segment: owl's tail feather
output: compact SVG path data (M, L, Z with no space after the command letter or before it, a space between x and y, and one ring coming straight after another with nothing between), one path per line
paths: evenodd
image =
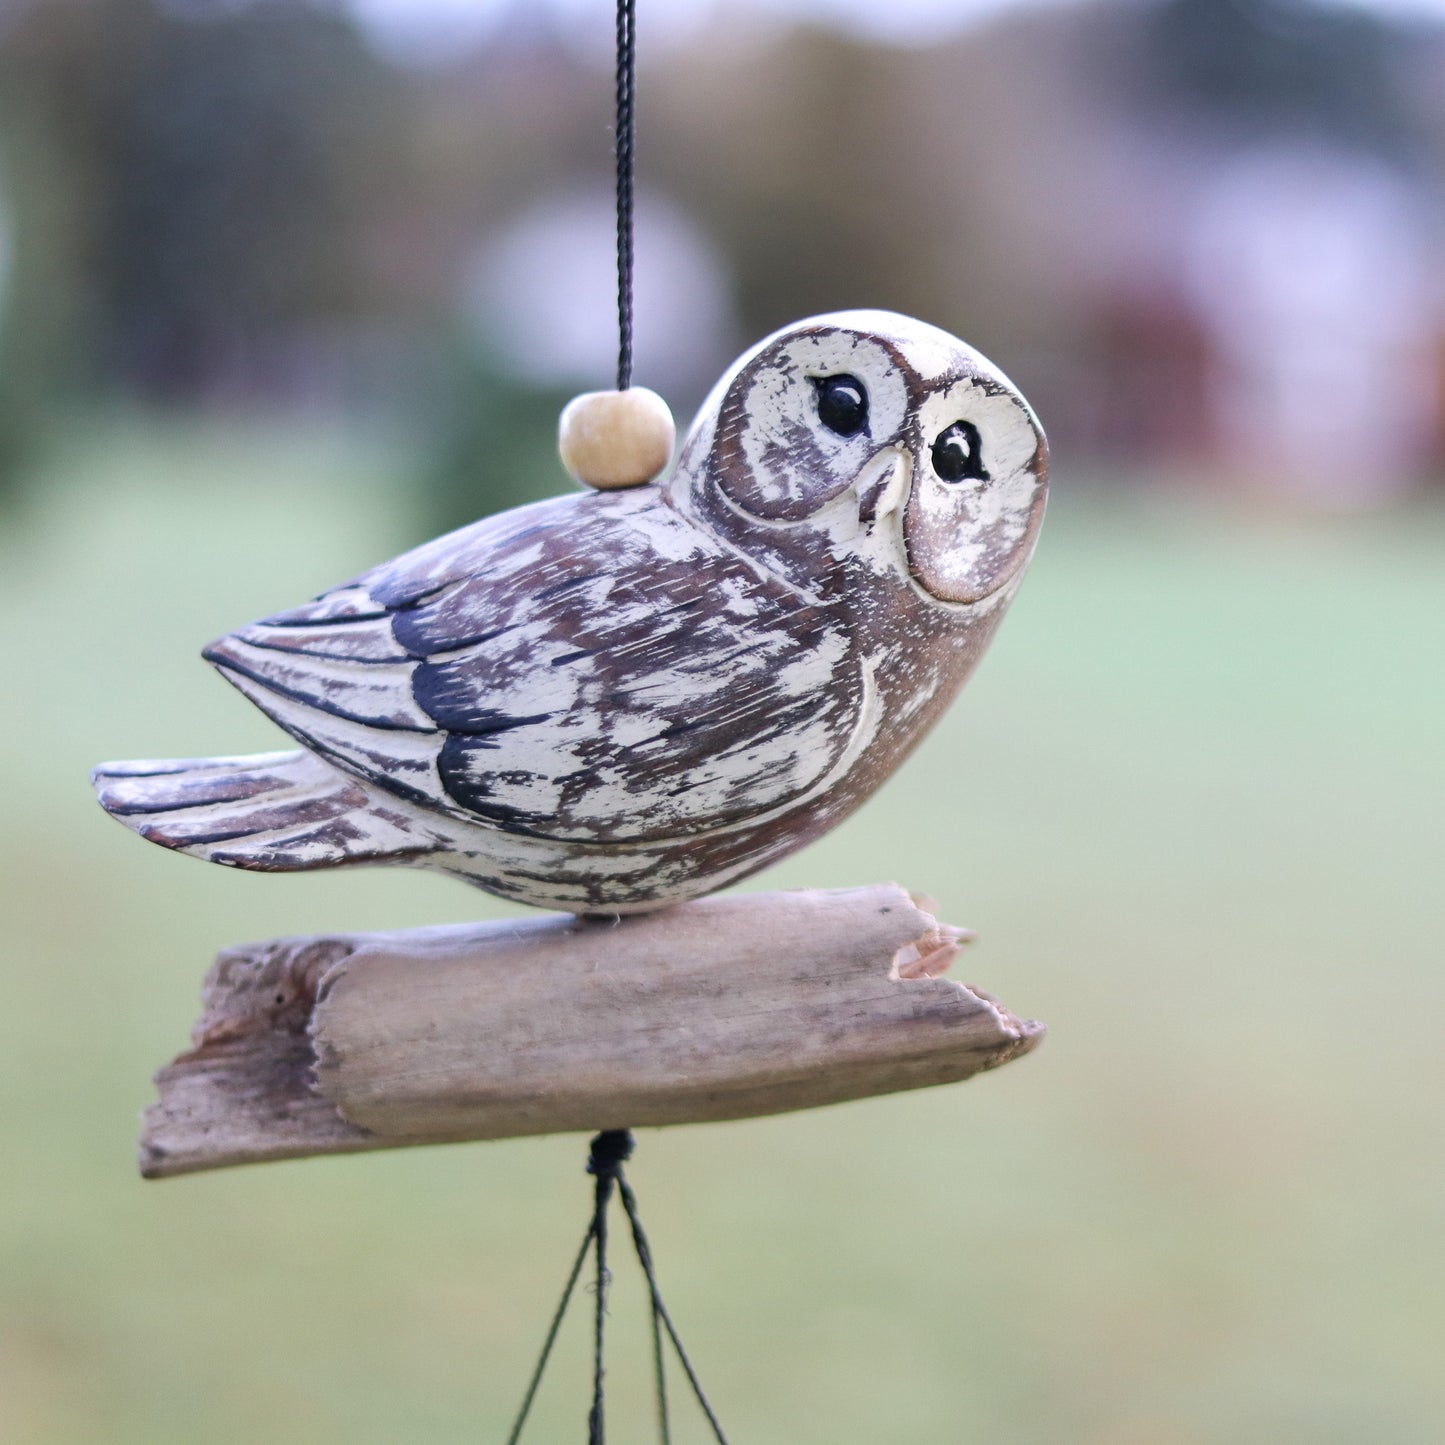
M288 871L353 864L418 862L436 847L435 840L420 833L388 802L308 750L299 750L235 757L102 763L91 775L100 803L111 815L150 841L223 865L263 871Z

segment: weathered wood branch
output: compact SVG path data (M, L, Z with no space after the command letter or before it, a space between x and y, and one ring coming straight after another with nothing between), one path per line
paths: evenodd
M155 1178L246 1162L427 1143L741 1118L965 1079L1028 1051L1044 1036L1042 1024L1017 1019L987 994L939 976L969 935L940 923L896 884L859 889L714 897L616 921L549 915L509 922L280 940L223 951L207 978L192 1048L158 1073L159 1100L145 1113L140 1172Z

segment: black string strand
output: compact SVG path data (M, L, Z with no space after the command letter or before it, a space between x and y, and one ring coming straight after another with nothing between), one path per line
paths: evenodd
M621 1179L621 1165L634 1148L631 1132L624 1130L604 1131L593 1138L587 1170L595 1176L594 1215L590 1231L594 1242L596 1258L596 1279L593 1401L589 1416L588 1445L605 1445L604 1398L604 1347L607 1293L610 1280L606 1260L608 1234L607 1211L614 1185Z
M617 378L617 390L627 390L631 384L633 344L633 229L635 134L635 0L618 0L616 16L616 198L619 346Z
M629 1184L619 1171L618 1176L618 1189L629 1220L635 1248L649 1287L655 1325L659 1320L667 1332L694 1393L720 1445L727 1445L721 1426L702 1389L700 1382L663 1300L656 1278L650 1246L641 1223L635 1196ZM659 1379L662 1362L659 1357Z
M597 1270L596 1305L594 1320L594 1373L592 1405L589 1414L589 1445L605 1445L604 1342L609 1275L606 1260L608 1235L606 1213L614 1188L623 1201L634 1246L648 1285L651 1309L659 1426L661 1445L670 1445L671 1438L662 1339L665 1330L718 1445L728 1445L722 1428L707 1398L663 1300L657 1280L651 1248L640 1219L636 1198L621 1168L633 1152L634 1140L629 1130L610 1130L593 1137L587 1169L596 1179L593 1216L567 1282L507 1445L517 1445L565 1314L589 1251L595 1252Z
M650 1313L660 1445L671 1445L671 1439L667 1392L665 1364L662 1343L662 1329L655 1301L653 1301Z
M579 1278L594 1237L594 1228L590 1224L571 1270L559 1304L554 1314L536 1366L514 1425L507 1439L507 1445L517 1445L529 1414L544 1371L548 1362L564 1316Z

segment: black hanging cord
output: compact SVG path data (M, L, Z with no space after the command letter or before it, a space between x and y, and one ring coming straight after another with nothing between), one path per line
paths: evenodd
M635 1150L630 1130L607 1130L593 1137L587 1168L595 1179L593 1215L556 1309L507 1445L517 1445L589 1251L595 1252L594 1377L592 1402L588 1419L588 1445L605 1445L604 1341L610 1274L607 1267L607 1212L614 1189L620 1194L629 1222L633 1243L648 1285L659 1426L661 1445L670 1445L671 1438L663 1346L664 1330L719 1445L728 1445L660 1293L650 1247L639 1217L636 1198L621 1169ZM635 0L618 0L616 32L616 197L619 345L617 390L627 390L631 383L633 340L633 241L635 122Z
M544 1371L548 1362L566 1311L594 1238L594 1227L589 1226L569 1276L561 1299L552 1320L517 1418L508 1437L507 1445L517 1445L529 1414Z
M651 1309L660 1438L662 1445L670 1445L671 1438L662 1346L663 1331L672 1344L691 1387L719 1445L727 1445L722 1429L709 1403L664 1302L656 1278L651 1249L640 1220L636 1198L621 1169L634 1150L634 1141L630 1130L610 1130L593 1138L587 1168L595 1179L593 1216L571 1271L507 1444L517 1445L589 1250L596 1253L596 1294L594 1324L594 1379L592 1403L588 1419L588 1445L605 1445L604 1343L607 1294L610 1278L607 1266L607 1210L614 1188L621 1197L629 1222L634 1245L648 1285Z
M721 1426L703 1391L699 1380L662 1298L656 1279L650 1247L639 1217L635 1196L627 1180L618 1172L618 1187L630 1224L635 1247L649 1287L652 1309L659 1402L659 1413L663 1445L668 1445L669 1436L659 1324L665 1329L696 1397L720 1445L727 1445Z
M618 0L616 16L616 198L619 344L617 390L627 390L631 384L633 340L633 213L635 134L635 0Z
M606 1262L608 1236L607 1211L614 1186L620 1178L621 1164L632 1154L634 1142L630 1131L606 1131L593 1138L587 1170L596 1178L594 1194L594 1214L590 1232L594 1242L596 1263L593 1403L589 1415L588 1445L604 1445L604 1346L607 1294L610 1278Z

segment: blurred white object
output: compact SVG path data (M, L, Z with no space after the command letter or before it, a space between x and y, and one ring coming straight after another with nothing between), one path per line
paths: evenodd
M1315 144L1272 144L1234 157L1203 190L1186 252L1186 284L1215 352L1213 400L1223 448L1239 468L1321 503L1367 502L1399 492L1414 481L1425 464L1436 424L1436 397L1432 350L1441 322L1441 299L1429 262L1428 230L1417 194L1403 177L1373 157Z
M497 364L529 382L564 387L607 385L615 377L618 345L615 206L611 191L586 189L549 196L514 219L480 246L467 287L465 309L486 349ZM718 356L736 348L730 285L724 266L702 231L680 210L654 195L640 191L636 201L634 303L636 379L672 396L705 390L716 370Z

